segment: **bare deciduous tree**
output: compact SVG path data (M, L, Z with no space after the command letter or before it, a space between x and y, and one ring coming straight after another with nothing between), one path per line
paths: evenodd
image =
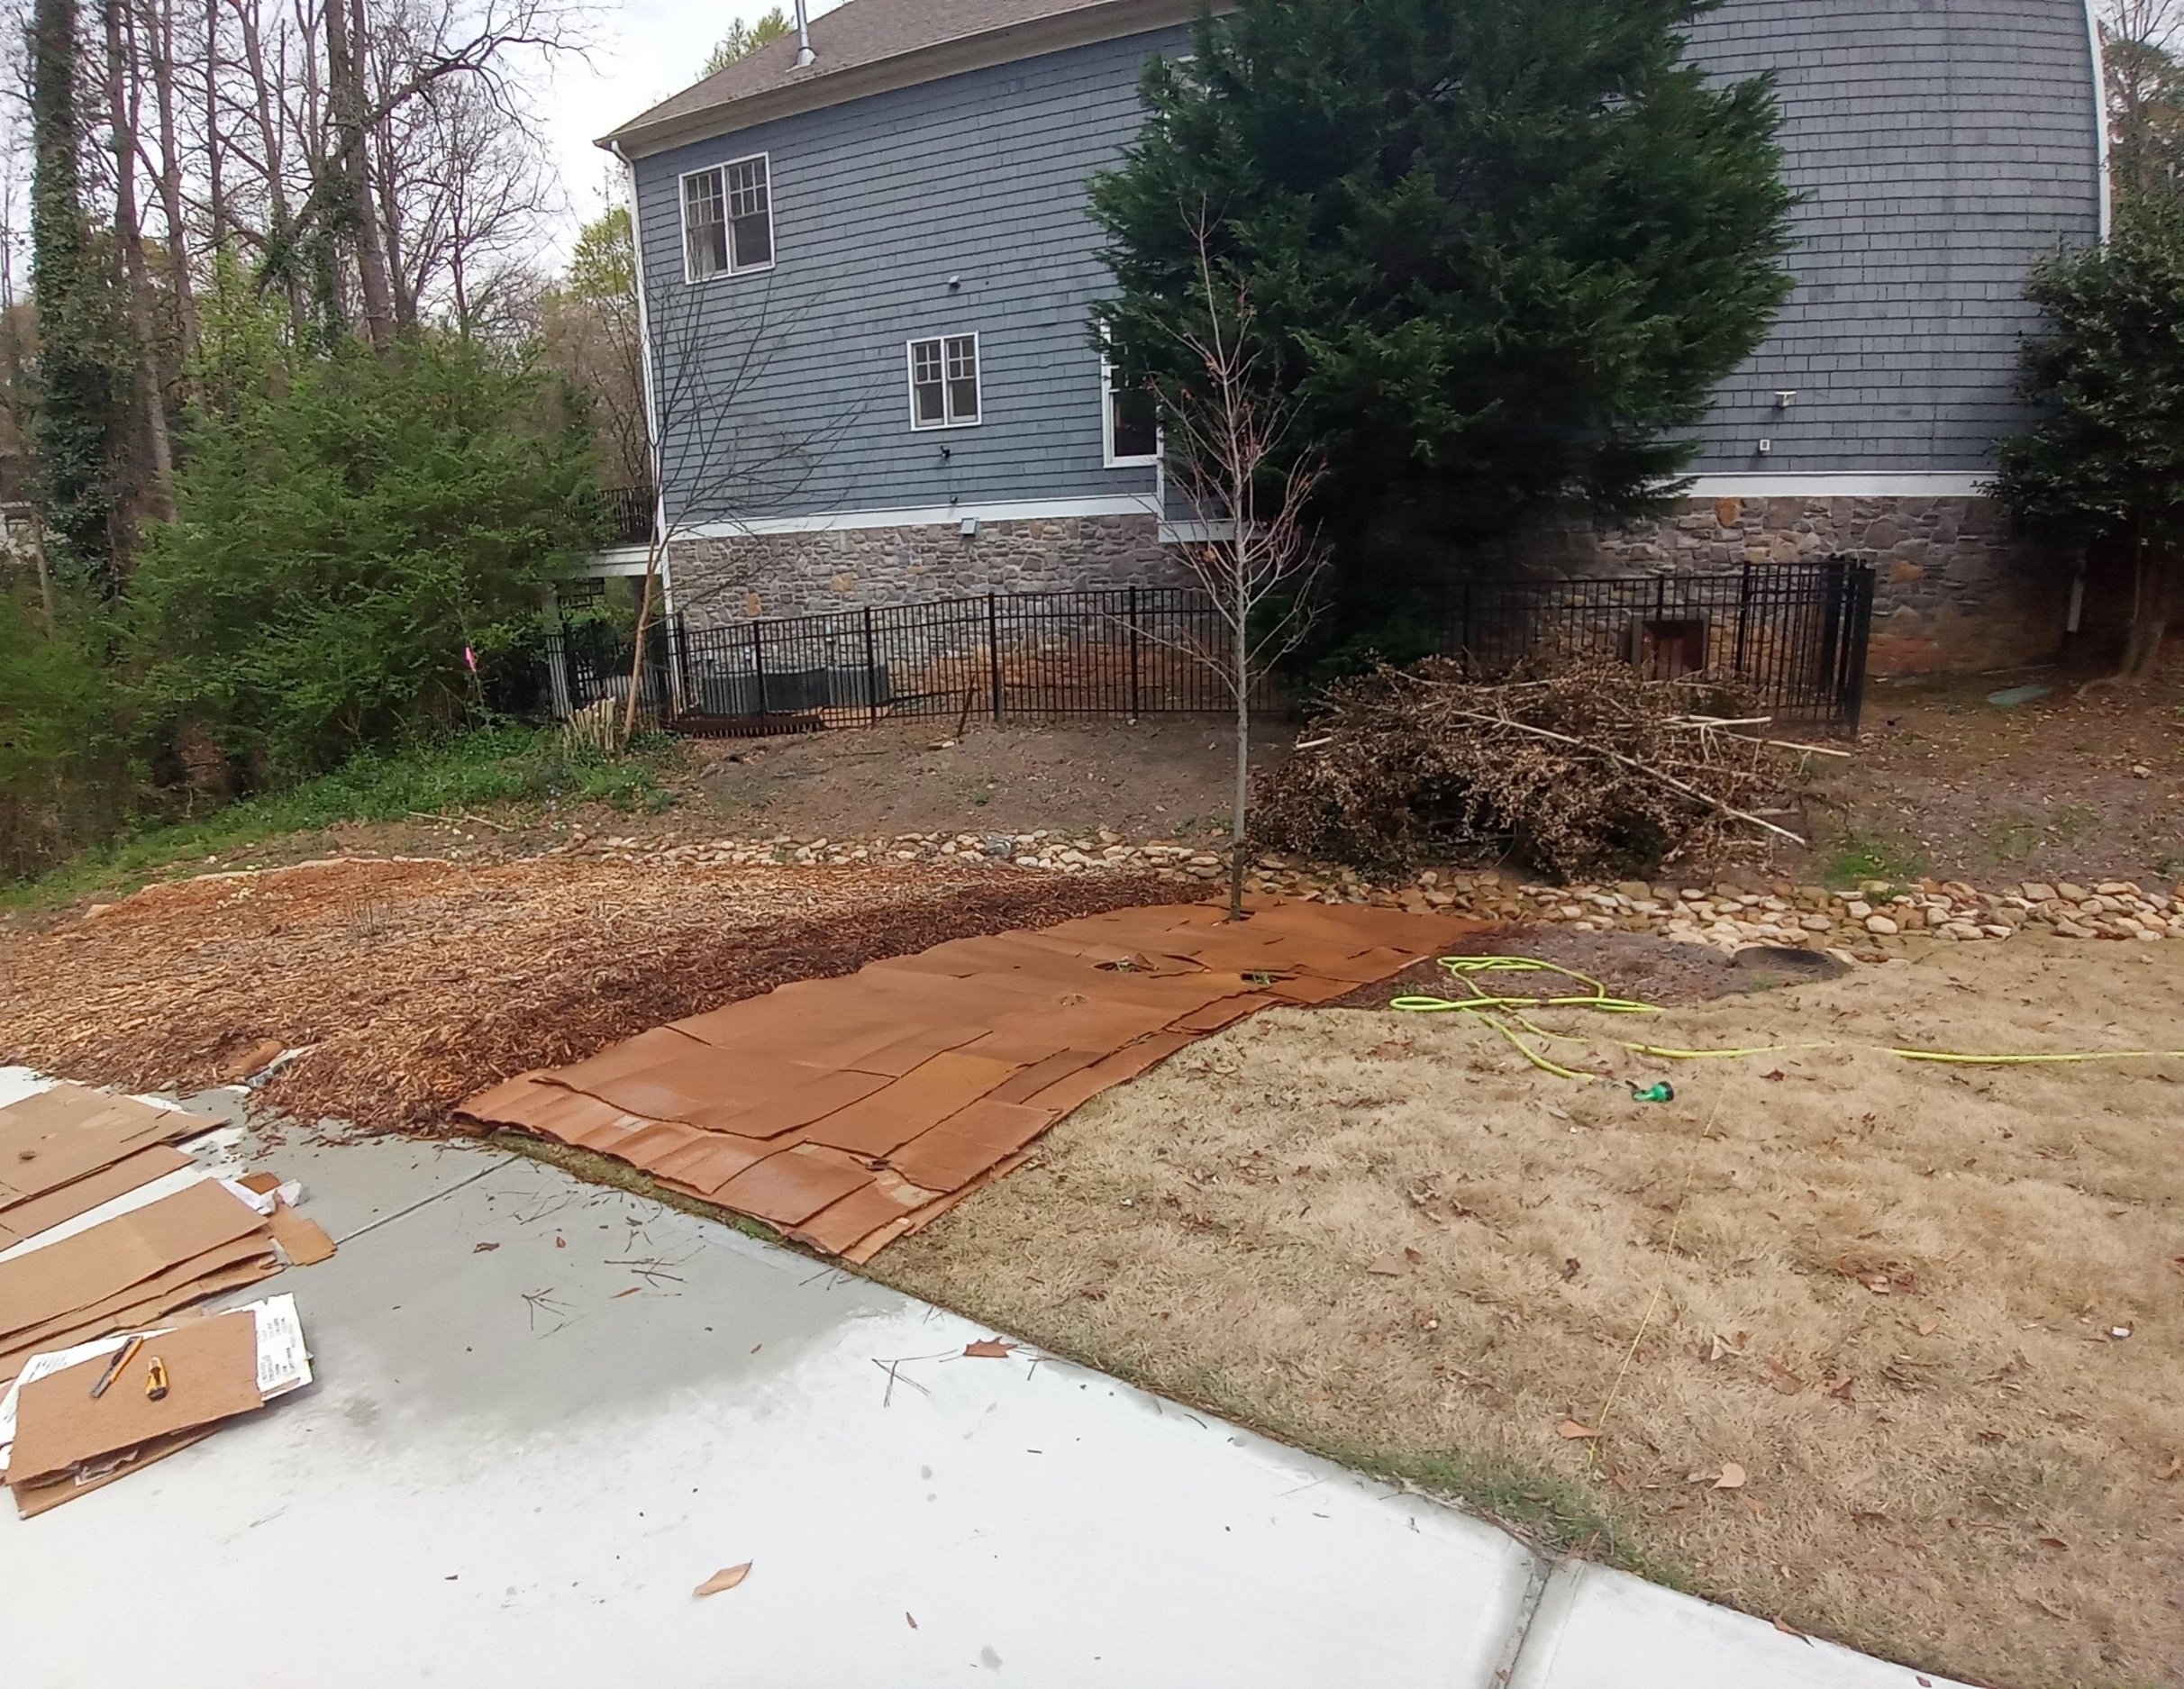
M1266 677L1301 641L1315 613L1325 557L1310 526L1309 504L1322 470L1316 458L1288 449L1294 408L1273 386L1256 347L1254 305L1245 283L1214 258L1211 224L1203 211L1192 220L1203 318L1197 327L1176 331L1181 345L1204 369L1203 390L1160 392L1164 454L1169 475L1197 518L1178 550L1213 606L1224 638L1216 653L1184 648L1219 676L1233 709L1234 763L1230 843L1229 918L1242 919L1249 812L1251 703Z

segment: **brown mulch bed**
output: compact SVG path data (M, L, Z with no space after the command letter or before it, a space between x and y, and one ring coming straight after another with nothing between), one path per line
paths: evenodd
M1039 876L982 864L731 868L545 858L478 867L436 861L347 860L154 886L89 917L42 933L0 937L0 1057L86 1082L186 1088L236 1080L260 1064L270 1047L308 1049L266 1083L264 1103L293 1118L338 1120L371 1131L438 1129L459 1100L517 1072L570 1062L645 1029L795 980L851 972L869 962L954 938L1044 924L1130 904L1176 900L1177 887L1144 877Z

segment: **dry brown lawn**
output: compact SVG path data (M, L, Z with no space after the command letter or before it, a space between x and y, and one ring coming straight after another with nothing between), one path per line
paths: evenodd
M1846 1048L1675 1067L1672 1104L1534 1073L1488 1031L1456 1019L1333 1009L1271 1012L1206 1040L1061 1122L1039 1160L878 1258L879 1276L1045 1345L1308 1446L1461 1497L1533 1532L1796 1627L1934 1671L2025 1688L2184 1684L2184 1060L2008 1069L1927 1067ZM2184 1045L2184 946L2078 946L2028 939L1945 949L1822 984L1674 1011L1627 1034L1690 1048L1817 1040L2021 1051ZM1622 1056L1619 1070L1651 1081L1646 1061Z

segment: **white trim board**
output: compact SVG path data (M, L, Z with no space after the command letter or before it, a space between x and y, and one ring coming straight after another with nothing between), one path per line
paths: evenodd
M976 518L981 524L1014 521L1059 520L1076 517L1160 516L1157 496L1150 493L1097 495L1071 499L978 502L968 500L951 504L850 511L691 525L676 532L677 539L731 539L771 535L916 527L960 528L965 518Z
M1992 477L1979 472L1820 472L1700 475L1693 478L1684 496L1694 498L1722 497L1843 497L1980 496Z

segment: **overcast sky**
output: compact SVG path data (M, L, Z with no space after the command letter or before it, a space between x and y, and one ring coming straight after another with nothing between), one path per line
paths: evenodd
M553 66L539 103L575 221L592 217L607 203L607 188L620 168L592 143L599 137L701 77L707 54L739 16L748 23L768 9L769 0L724 5L716 0L612 0L596 14L598 45L588 66L570 57ZM837 0L811 0L811 16L828 11ZM556 245L556 259L566 250L566 238ZM787 0L782 0L784 12L794 12Z

